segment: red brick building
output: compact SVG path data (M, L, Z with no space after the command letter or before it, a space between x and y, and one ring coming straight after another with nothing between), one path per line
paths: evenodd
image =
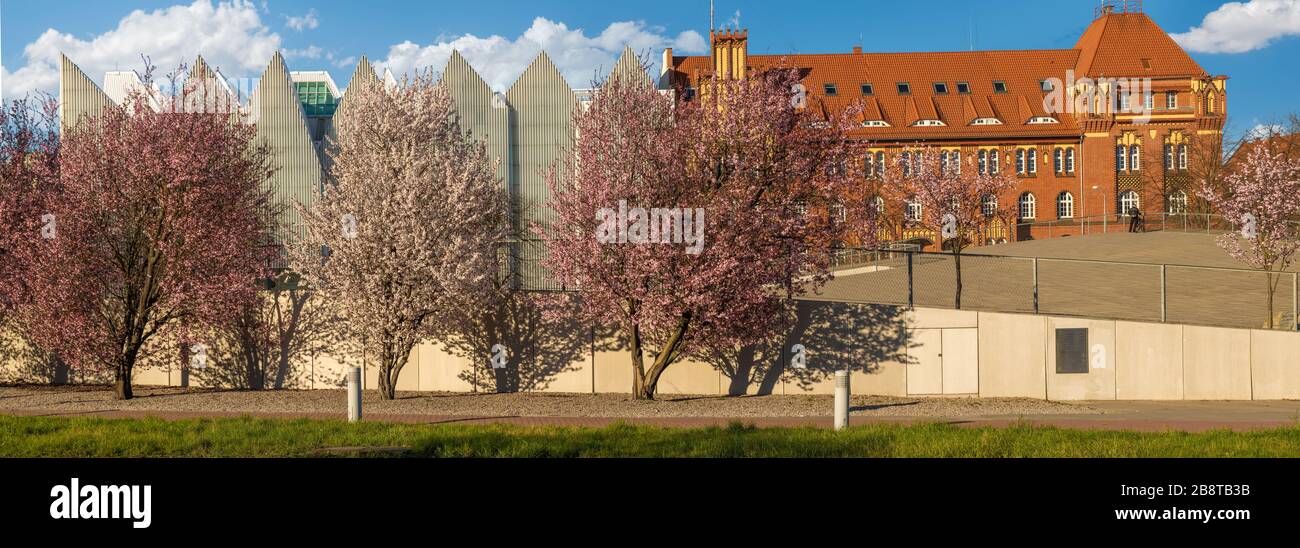
M934 146L967 160L978 157L989 170L1012 170L1020 182L1015 193L997 198L1005 206L1014 202L1022 225L1013 239L1048 236L1043 224L1053 224L1051 235L1079 233L1083 219L1100 224L1104 215L1111 222L1136 205L1146 214L1187 211L1188 196L1195 195L1188 169L1189 142L1219 140L1226 116L1226 77L1209 75L1133 2L1111 2L1095 11L1095 18L1072 49L905 53L869 53L856 46L847 54L748 55L748 30L722 30L711 32L711 56L674 56L671 49L664 51L664 82L691 99L702 81L714 77L741 78L758 70L779 66L799 69L807 96L806 107L831 118L853 104L862 105L861 124L851 134L863 143L861 173L870 178L907 146ZM901 240L917 234L894 234Z

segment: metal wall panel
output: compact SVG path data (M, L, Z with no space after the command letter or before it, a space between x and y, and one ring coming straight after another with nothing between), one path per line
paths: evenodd
M270 147L279 170L267 181L275 196L285 207L280 219L279 227L292 229L300 224L300 217L293 208L294 200L310 205L322 180L321 163L307 127L302 108L282 56L277 52L260 78L249 105L250 119L257 124L257 138ZM278 239L283 242L283 234Z
M76 124L82 116L94 116L102 112L103 108L114 104L108 96L69 59L65 55L61 55L61 70L59 86L59 111L62 128L67 129Z

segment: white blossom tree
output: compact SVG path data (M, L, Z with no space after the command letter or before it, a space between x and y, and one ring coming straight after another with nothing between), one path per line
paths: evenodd
M446 330L458 311L490 306L494 279L499 275L498 247L508 234L508 202L482 141L463 132L448 91L434 79L432 72L420 72L390 90L376 80L354 81L334 122L338 135L330 144L332 163L324 190L310 207L297 204L305 224L291 251L291 267L340 315L348 334L358 341L367 360L377 365L379 390L384 399L394 399L398 377L414 346Z

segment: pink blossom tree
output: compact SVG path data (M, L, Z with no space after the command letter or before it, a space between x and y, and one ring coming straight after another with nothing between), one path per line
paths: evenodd
M885 171L884 186L896 193L906 212L908 202L920 207L920 218L911 220L932 230L940 247L950 249L954 257L955 279L955 308L960 309L963 285L961 265L962 251L972 243L980 241L991 226L1002 217L998 204L1010 202L1001 198L1017 186L1015 179L1006 172L980 171L973 153L963 158L959 151L946 151L927 146L918 146L906 149L895 157L895 165Z
M1267 327L1274 327L1274 293L1282 271L1290 267L1300 246L1300 227L1297 223L1300 212L1300 160L1289 158L1264 146L1251 147L1244 162L1237 163L1232 171L1223 178L1221 186L1202 184L1201 194L1226 220L1238 225L1239 231L1226 233L1218 238L1218 245L1236 259L1266 273L1267 305Z
M109 106L65 129L60 156L60 184L42 197L53 224L50 234L26 249L27 278L32 294L18 309L19 321L40 347L56 353L74 368L113 371L117 398L132 398L131 376L138 362L180 355L177 349L158 340L187 340L192 334L230 323L255 295L257 280L266 276L268 231L266 216L270 196L262 184L273 171L269 149L254 142L254 127L238 123L231 106L210 110L193 96L204 91L197 78L157 93L146 71L146 83L121 106Z
M588 108L574 114L574 122L579 138L563 163L548 176L551 222L534 228L546 241L545 267L566 287L579 289L577 312L586 321L616 329L631 355L634 398L653 399L663 372L686 356L706 358L710 350L731 349L772 339L793 315L793 298L822 285L829 277L829 254L844 237L846 224L836 218L837 197L849 191L847 120L823 120L792 107L791 90L798 79L792 70L773 70L741 80L715 80L702 85L698 100L675 102L638 78L613 78L597 89Z
M379 392L384 399L395 399L398 378L415 345L452 330L460 312L492 306L493 283L501 273L498 251L509 235L509 203L482 140L463 132L448 90L429 72L421 72L390 90L377 80L354 81L335 120L337 136L330 145L332 161L327 184L311 206L298 204L305 230L293 247L290 267L338 314L347 333L360 342L363 352L377 361Z
M40 202L44 195L58 183L59 169L59 142L57 104L50 98L29 98L6 102L0 109L0 323L27 294L22 249L35 245L45 224L42 219L47 213Z

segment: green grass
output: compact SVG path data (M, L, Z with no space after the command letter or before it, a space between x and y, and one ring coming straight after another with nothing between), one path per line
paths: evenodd
M318 456L323 447L403 447L407 456L446 457L1039 457L1292 457L1300 455L1300 426L1247 432L1213 431L1206 433L1090 431L1020 425L1003 428L966 428L940 424L899 425L879 424L854 427L842 432L813 428L758 428L737 424L720 428L679 429L619 424L605 428L527 427L504 425L422 425L369 422L354 424L334 420L233 418L184 420L27 417L0 415L0 457L291 457Z

